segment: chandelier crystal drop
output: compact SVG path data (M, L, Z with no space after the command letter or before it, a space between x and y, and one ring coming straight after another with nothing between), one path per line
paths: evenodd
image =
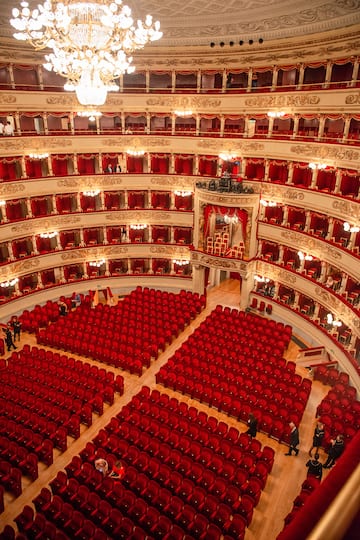
M115 81L121 74L132 73L135 69L130 55L137 49L141 49L149 42L158 40L162 37L159 20L153 23L152 17L147 15L144 22L139 20L135 24L131 15L131 9L120 0L109 1L105 0L65 0L59 1L48 0L31 11L28 2L22 1L19 8L14 8L12 12L13 17L9 22L18 32L13 34L17 40L27 41L38 50L49 48L53 51L45 56L47 62L44 67L66 78L65 90L75 91L80 104L88 106L104 105L109 91L117 91L119 88Z

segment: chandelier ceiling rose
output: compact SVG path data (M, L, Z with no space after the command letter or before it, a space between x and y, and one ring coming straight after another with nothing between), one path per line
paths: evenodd
M135 24L131 16L131 9L120 0L88 0L67 0L59 1L47 0L31 11L28 2L22 1L19 8L14 8L12 12L13 18L9 21L17 31L13 36L19 40L27 41L38 50L49 48L53 51L45 56L47 62L44 67L66 78L65 90L75 91L80 104L88 106L99 106L105 103L108 91L115 91L119 88L115 81L121 74L134 72L131 54L138 49L142 49L148 42L157 40L162 37L159 20L153 23L151 15L147 15L144 22L139 20Z

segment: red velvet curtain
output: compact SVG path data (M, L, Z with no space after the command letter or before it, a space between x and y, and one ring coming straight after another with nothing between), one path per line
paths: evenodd
M244 239L246 235L246 230L247 220L248 216L246 211L237 208L233 208L211 205L206 205L204 212L204 233L205 239L209 234L210 220L210 216L214 213L221 216L226 216L232 217L236 216L242 225Z
M68 156L52 156L52 168L55 176L64 176L68 175Z

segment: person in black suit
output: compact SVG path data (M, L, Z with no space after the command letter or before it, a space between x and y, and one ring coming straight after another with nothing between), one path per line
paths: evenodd
M255 416L251 413L249 415L248 423L247 421L248 426L248 430L246 433L250 435L252 436L250 437L256 437L257 431L257 424L258 422Z
M323 439L325 434L324 426L325 425L320 422L318 422L315 428L313 438L312 446L309 451L309 455L312 456L312 451L315 447L316 453L318 453L319 448L322 444Z
M296 447L298 446L300 441L299 438L299 434L298 429L294 423L290 421L289 425L291 429L290 438L290 442L289 451L285 455L291 456L293 451L294 451L296 456L298 455L299 451L300 450Z
M329 468L330 468L334 465L336 461L342 454L344 450L344 443L343 436L341 435L337 435L336 439L332 439L331 442L331 446L328 452L328 457L326 461L323 466L324 469Z
M17 349L17 348L14 343L12 334L11 327L10 323L8 323L6 328L3 328L3 332L5 333L5 340L7 347L8 353L11 349L13 346L14 350Z
M307 464L306 462L306 466L308 469L307 476L312 476L320 480L322 479L322 470L323 466L322 465L319 461L319 454L315 452L315 455L313 459L308 460Z

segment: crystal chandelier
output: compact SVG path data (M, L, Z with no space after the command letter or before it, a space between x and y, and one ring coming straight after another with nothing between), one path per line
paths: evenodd
M53 51L45 57L47 61L44 67L66 78L65 90L75 91L80 104L88 106L99 106L105 103L108 91L118 90L115 80L122 74L134 72L135 68L132 64L131 52L144 47L148 42L157 40L162 37L159 20L153 23L151 15L146 16L145 22L138 20L136 26L131 16L131 9L120 0L74 0L65 0L59 1L47 0L34 10L30 10L28 1L21 1L20 9L14 8L12 12L13 17L9 22L18 32L13 35L18 40L28 41L37 51L48 47Z

